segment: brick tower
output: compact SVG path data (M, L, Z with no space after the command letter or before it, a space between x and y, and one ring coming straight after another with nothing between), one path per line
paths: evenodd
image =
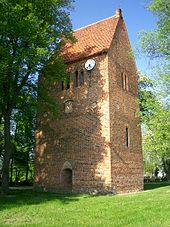
M50 119L46 114L37 117L36 147L35 158L35 186L47 191L76 192L93 192L108 193L106 192L118 193L143 190L143 166L141 142L141 131L137 114L138 110L137 97L137 71L134 59L131 54L131 48L121 10L116 10L116 15L85 27L79 29L74 32L77 41L75 43L65 42L61 49L61 54L67 66L70 77L70 83L66 84L57 82L55 95L60 105L60 115L59 119L55 120Z

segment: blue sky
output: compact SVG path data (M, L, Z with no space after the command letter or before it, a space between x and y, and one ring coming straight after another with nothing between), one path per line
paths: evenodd
M146 6L149 0L75 0L74 6L75 8L71 13L71 18L74 30L76 29L109 17L115 14L116 9L120 7L122 10L123 17L127 28L131 44L133 48L137 40L137 36L139 31L144 30L146 31L153 30L155 27L156 18L152 14L152 13L146 10ZM148 66L148 61L144 58L136 58L137 66L143 73L147 72Z

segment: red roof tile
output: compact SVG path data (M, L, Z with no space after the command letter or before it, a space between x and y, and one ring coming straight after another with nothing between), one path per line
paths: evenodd
M76 39L76 43L66 42L64 44L61 48L61 56L65 59L63 60L67 63L79 60L108 50L110 46L118 23L119 18L118 16L114 16L109 18L108 18L90 25L79 29L74 31L74 35Z

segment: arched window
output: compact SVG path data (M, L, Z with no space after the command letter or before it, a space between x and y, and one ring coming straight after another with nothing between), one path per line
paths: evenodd
M84 85L84 71L82 69L79 76L79 83L81 85L79 86Z
M78 84L79 79L78 78L79 74L78 76L78 71L76 71L75 74L74 87L78 87L79 83Z
M68 90L70 87L70 74L67 79L67 84L66 85L68 86L66 86Z
M84 85L84 72L82 69L80 72L76 71L75 73L74 82L74 87L76 87Z
M128 81L128 76L126 74L122 73L121 74L122 84L122 88L127 91L129 90Z

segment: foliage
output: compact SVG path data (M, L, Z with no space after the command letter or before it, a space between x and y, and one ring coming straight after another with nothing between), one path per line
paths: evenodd
M163 169L167 175L167 176L169 180L169 169L168 169L170 157L170 142L169 144L170 138L170 110L167 108L162 106L158 106L161 104L157 103L157 105L154 110L154 114L150 119L145 126L146 132L143 137L143 146L145 157L145 162L149 161L151 162L153 166L153 170L152 171L157 167L159 167L159 169Z
M168 0L152 0L148 7L147 7L157 18L156 28L154 31L146 32L141 32L140 35L139 39L138 48L141 54L143 53L144 55L149 57L151 60L155 60L150 62L150 67L151 69L152 62L154 66L152 74L152 80L154 80L155 86L157 90L157 97L159 94L159 99L164 102L165 105L169 106L170 100L170 66L169 62L170 58L170 1Z
M11 119L11 145L10 168L10 183L14 183L12 182L18 183L18 181L25 181L25 183L29 183L27 182L33 180L33 152L35 139L34 138L35 123L36 109L36 101L37 97L33 93L29 94L27 91L23 96L22 98L23 100L18 103L13 111ZM4 142L3 129L2 124L0 132L1 133L0 140L0 152L0 159L2 163L4 149L3 146ZM2 166L0 166L0 169L2 169ZM22 175L22 180L21 178Z
M151 4L148 6L148 10L150 10L153 14L157 16L158 20L157 25L157 29L153 31L149 32L142 32L141 35L141 44L142 49L149 57L154 58L164 58L165 60L169 60L170 50L170 35L169 37L170 31L170 4L169 0L152 0Z
M143 148L144 158L145 170L145 174L150 173L151 176L154 173L155 169L159 167L160 170L163 169L169 177L169 168L170 150L170 110L168 106L163 102L159 99L159 93L155 88L156 86L152 80L143 75L140 75L139 80L139 94L140 106L141 118L143 126Z
M157 91L157 95L159 95L159 99L165 103L167 105L169 105L170 101L170 66L169 62L170 58L170 2L166 0L152 0L148 8L153 14L157 16L157 24L156 22L157 27L154 31L148 32L142 32L139 37L140 43L137 44L140 48L140 53L143 53L149 57L154 60L153 64L156 66L153 68L152 79L153 79L156 86Z
M35 128L36 110L36 96L31 95L31 96L27 93L25 98L24 101L24 106L19 108L15 110L12 117L13 121L12 140L12 148L11 155L12 163L10 167L14 169L19 173L21 172L24 173L25 171L25 182L28 182L28 177L30 170L32 173L33 167L33 158L34 154L33 153L35 140L34 137ZM13 177L12 174L13 172L11 168L11 182ZM17 176L18 181L20 178L20 176ZM16 182L16 177L15 180Z
M0 2L0 16L1 14L0 23L0 121L3 125L4 133L4 150L3 157L2 180L2 192L7 194L8 188L9 167L11 152L11 116L15 113L15 109L21 109L23 112L24 104L24 100L27 94L37 93L37 82L38 74L46 63L51 64L51 67L55 67L55 73L51 74L46 73L46 81L56 80L66 74L60 59L56 51L51 59L52 52L58 48L60 40L62 36L71 37L71 25L69 17L69 11L71 7L72 0L22 0L4 0ZM48 99L48 91L46 92L39 91L41 98ZM56 64L52 63L55 54ZM51 103L46 108L50 107L52 110Z
M0 65L1 70L0 73L0 102L1 112L4 113L3 103L8 101L13 106L21 99L25 90L31 92L36 88L35 83L37 76L34 74L40 71L58 45L60 37L70 33L71 27L67 11L64 11L64 7L69 8L70 7L71 0L64 1L48 0L49 1L37 0L31 1L25 0L20 1L10 0L6 0L0 2L0 12L1 16L0 25L0 50L1 48ZM50 80L57 78L62 76L63 70L63 66L57 62L57 69L53 75L52 73ZM55 59L59 60L58 56L56 51L55 55ZM4 87L6 87L7 93Z
M148 77L140 73L138 79L138 90L139 104L141 119L143 123L147 122L152 115L153 115L154 107L152 104L154 104L155 100L155 96L153 92L153 83L151 79L147 78Z
M170 67L169 63L170 49L170 2L166 0L152 0L148 8L153 14L157 16L157 27L154 31L148 32L142 32L140 35L140 43L141 51L152 60L155 65L153 69L152 82L153 87L147 84L146 83L144 89L140 88L140 102L142 114L142 121L144 125L143 146L144 149L145 165L149 170L153 168L152 172L154 172L154 169L158 167L162 169L163 168L166 173L169 180L170 180L170 114L170 105L169 107L170 99Z
M129 227L140 226L170 226L170 221L169 210L170 198L169 194L170 188L167 184L150 184L146 186L149 190L144 192L129 194L118 196L101 196L79 195L66 195L51 193L34 192L31 190L19 190L13 191L11 197L5 197L0 200L1 213L0 226L22 226L26 225L33 226L88 226L109 226L120 227L125 226Z

